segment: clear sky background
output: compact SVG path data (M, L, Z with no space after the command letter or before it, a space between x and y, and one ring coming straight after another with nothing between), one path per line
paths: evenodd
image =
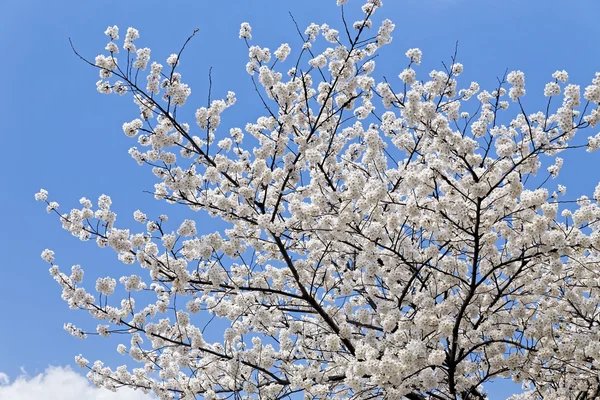
M69 36L81 53L91 59L102 52L108 38L102 34L108 25L119 25L123 37L127 26L137 27L141 35L136 46L152 48L152 58L162 63L169 54L176 52L195 27L201 29L184 54L180 71L193 90L185 109L187 117L206 102L208 68L213 67L213 97L220 98L230 90L237 92L238 103L224 113L225 126L241 126L263 114L245 69L247 49L237 35L241 21L252 23L254 43L274 49L282 42L290 43L294 55L301 42L287 13L291 10L303 30L311 21L341 28L340 14L334 0L193 0L166 1L4 0L0 2L0 71L3 78L0 100L1 133L5 180L0 199L1 220L0 241L2 284L0 291L0 400L67 399L141 399L140 393L107 394L92 388L81 378L72 358L82 352L89 360L102 359L113 367L131 360L114 351L118 341L93 338L81 342L63 331L63 323L72 322L93 331L96 325L86 314L70 311L60 297L60 289L47 272L48 266L38 256L45 247L56 251L57 263L66 271L74 264L82 264L89 285L99 276L132 274L135 267L120 264L111 249L99 250L93 242L82 243L61 229L56 217L47 215L42 204L35 202L32 195L42 187L49 190L51 199L60 202L63 213L76 206L83 195L95 201L102 192L110 195L122 226L134 227L132 213L139 208L153 218L165 211L176 221L191 214L156 201L143 190L152 190L155 179L148 168L138 167L126 152L135 143L121 132L121 124L138 116L130 97L104 96L96 92L97 72L76 58L68 45ZM523 101L529 113L544 107L542 89L556 69L567 69L571 82L587 86L600 66L598 47L600 4L597 0L503 0L384 0L384 7L377 12L376 21L389 17L397 24L392 45L385 47L377 61L377 72L393 80L406 65L405 50L416 46L424 51L424 60L416 75L424 80L431 69L441 69L441 61L448 62L458 39L459 47L458 61L466 65L461 87L475 80L489 91L506 69L525 71L527 94ZM565 165L559 178L549 184L566 183L568 198L591 193L600 178L598 154L564 154ZM490 399L504 399L516 389L508 382L500 382L492 386ZM200 214L192 214L204 231L214 230L217 222ZM348 11L358 10L363 1L349 0ZM579 143L597 131L579 132Z

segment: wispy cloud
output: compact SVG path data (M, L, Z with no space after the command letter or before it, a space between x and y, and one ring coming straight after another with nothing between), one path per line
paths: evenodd
M8 375L4 373L0 372L0 385L6 385L10 382L9 379Z
M7 374L0 372L0 400L79 400L83 399L90 400L151 400L152 397L141 392L125 388L114 392L104 389L97 388L90 383L85 376L80 375L69 368L57 367L49 367L46 371L33 377L23 374L12 381Z

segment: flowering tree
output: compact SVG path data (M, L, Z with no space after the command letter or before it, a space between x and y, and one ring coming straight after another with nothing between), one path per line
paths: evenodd
M250 45L251 27L244 22L239 35L249 46L248 70L266 113L243 128L222 131L221 114L236 103L234 92L195 111L197 128L180 120L177 113L191 93L178 68L185 45L163 65L150 61L150 48L136 48L137 31L130 27L120 48L118 27L108 27L106 53L87 63L99 69L98 92L132 96L141 116L123 125L124 134L139 141L129 152L139 165L149 165L159 181L155 186L155 199L205 212L230 224L229 230L199 236L193 219L171 227L165 214L153 220L138 210L134 220L146 226L137 233L118 226L108 195L100 196L96 207L84 197L81 206L61 215L44 189L36 195L73 235L114 249L124 264L139 264L141 273L116 280L110 277L97 279L94 296L83 287L83 271L75 265L69 274L61 272L50 249L42 253L71 308L85 310L101 322L97 334L129 333L130 343L118 345L117 352L131 356L138 368L118 367L116 371L78 356L76 360L95 384L111 389L127 386L156 394L160 399L286 398L300 391L308 398L486 399L484 383L496 377L510 377L530 389L514 399L588 399L600 397L600 272L600 185L591 198L583 197L572 203L574 210L558 209L566 188L549 191L544 177L557 177L563 161L555 155L569 148L599 149L600 135L578 145L571 143L577 131L599 123L600 73L581 97L579 85L569 84L566 71L556 71L544 90L548 105L541 111L527 114L520 99L526 94L523 72L508 72L490 93L474 83L460 90L457 79L464 67L454 58L440 71L431 71L428 81L417 81L415 69L421 62L422 51L410 48L398 81L377 83L372 76L378 49L390 43L394 24L386 19L374 34L372 16L381 6L380 0L368 0L363 6L364 18L339 29L312 23L302 34L303 46L285 73L278 71L292 50L284 43L272 55L269 49ZM211 315L230 321L219 344L205 341L201 328ZM68 323L64 328L79 339L88 334ZM322 53L311 46L321 35L326 42ZM524 185L532 180L543 181L539 186Z

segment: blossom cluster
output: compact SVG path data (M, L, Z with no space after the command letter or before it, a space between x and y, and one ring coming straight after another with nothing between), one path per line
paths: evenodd
M155 178L154 197L166 204L184 205L227 223L226 229L206 234L195 216L178 222L137 209L133 214L135 229L120 225L110 197L102 194L95 203L84 197L76 208L64 213L44 189L35 195L73 236L112 249L128 271L120 277L100 276L87 291L82 267L76 264L66 274L56 263L56 254L48 248L41 253L70 308L85 310L100 323L91 333L68 323L63 327L74 336L126 334L130 339L115 349L137 367L112 367L77 356L76 362L95 384L114 390L125 385L155 394L159 399L194 398L221 399L241 394L249 398L282 398L303 391L308 398L485 398L485 382L504 376L535 388L515 398L592 398L600 389L596 372L600 366L599 282L600 238L600 184L592 195L563 206L566 187L549 178L539 187L530 185L534 175L557 179L566 158L558 156L560 152L586 146L589 151L600 149L600 133L579 145L577 132L600 123L600 73L585 88L568 82L567 71L556 71L543 90L548 105L536 112L524 112L525 72L513 71L487 91L476 82L460 82L466 71L455 55L443 69L421 75L422 50L410 47L396 78L383 81L377 76L378 50L391 43L395 24L384 18L376 29L372 16L382 8L381 0L365 0L359 21L339 27L314 23L298 31L303 41L291 63L292 46L284 42L275 50L251 44L252 28L242 22L238 35L248 47L247 69L266 111L243 126L223 128L227 109L236 107L236 94L229 92L194 111L195 124L185 122L177 110L189 103L191 89L182 79L183 49L167 56L165 66L151 59L151 49L133 45L140 32L128 28L117 64L119 27L107 27L108 51L93 61L101 76L96 89L105 94L131 95L140 112L122 125L124 134L137 142L128 152L139 165L148 166ZM224 331L205 329L214 318L229 322ZM146 74L143 87L137 74Z

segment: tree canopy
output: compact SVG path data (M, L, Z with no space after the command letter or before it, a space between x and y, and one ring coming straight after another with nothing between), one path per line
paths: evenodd
M102 195L96 203L82 197L81 206L63 214L45 189L35 194L75 237L114 249L120 262L138 266L138 272L118 279L105 277L86 287L79 265L64 273L54 262L54 252L47 249L42 254L70 307L87 311L101 322L95 333L104 336L123 334L130 336L116 351L131 356L131 367L111 368L78 355L76 360L95 384L114 390L125 386L156 394L160 399L293 398L297 392L307 398L486 399L485 383L495 378L509 378L530 388L513 399L590 399L600 397L600 260L600 185L592 196L567 202L563 185L553 192L547 181L560 175L562 151L593 151L600 148L600 135L582 139L579 132L600 122L600 72L584 90L568 81L567 71L556 71L544 90L546 105L542 110L524 110L525 78L523 71L508 72L486 91L476 83L461 84L458 53L422 80L416 76L423 52L409 48L397 79L377 81L375 70L379 48L390 45L395 24L387 19L374 28L372 15L385 12L380 0L367 0L362 7L363 18L353 23L344 18L339 30L326 24L297 28L303 45L295 49L285 42L273 52L252 42L252 26L243 22L238 35L247 44L249 57L246 68L265 113L242 127L224 130L220 120L237 111L232 91L196 110L194 125L182 119L178 110L189 105L191 91L181 72L189 39L162 64L150 60L151 49L138 46L138 30L129 27L122 42L118 26L108 27L106 52L92 60L76 55L99 71L98 92L131 97L140 110L137 118L123 124L123 132L138 143L128 151L139 165L149 168L157 179L153 194L166 208L186 206L226 222L229 228L206 235L198 234L195 219L173 222L165 214L150 217L138 209L133 215L139 227L119 226L108 195ZM202 331L207 315L229 321L220 342L208 344ZM68 323L64 328L79 339L92 334ZM346 1L337 0L343 17Z

